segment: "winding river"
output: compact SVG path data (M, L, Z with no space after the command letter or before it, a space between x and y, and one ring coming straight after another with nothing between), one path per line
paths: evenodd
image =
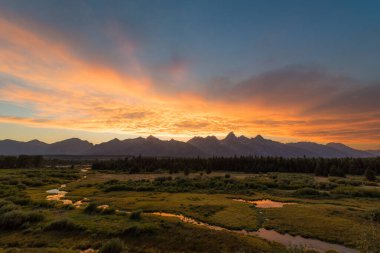
M167 213L163 212L154 212L149 214L165 217L172 217L180 219L183 222L191 224L205 227L209 229L220 231L227 231L247 235L257 236L264 239L282 244L288 247L293 246L303 246L309 249L315 250L319 252L325 252L329 250L334 250L341 253L358 253L358 251L341 245L326 242L315 239L311 239L298 236L293 236L289 234L282 234L277 232L273 230L269 230L262 228L257 231L236 230L232 230L228 229L218 226L208 224L180 214Z

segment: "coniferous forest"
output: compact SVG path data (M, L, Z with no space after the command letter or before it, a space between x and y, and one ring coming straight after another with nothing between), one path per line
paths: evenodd
M331 159L321 158L292 158L270 157L257 157L251 156L226 158L222 157L204 158L152 158L138 156L140 157L131 157L123 159L95 161L92 165L92 170L113 170L131 173L166 171L173 173L184 171L203 171L207 172L216 171L228 171L253 173L268 172L312 173L318 176L343 176L347 174L356 175L363 175L367 169L379 174L380 172L380 158L335 158Z

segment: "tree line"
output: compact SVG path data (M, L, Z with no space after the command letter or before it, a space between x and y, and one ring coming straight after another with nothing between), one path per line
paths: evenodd
M130 157L122 159L117 159L97 161L93 162L92 167L93 170L110 170L123 171L129 173L168 171L171 173L206 171L204 172L219 171L223 171L259 173L273 172L308 173L314 173L319 176L344 176L347 174L358 175L362 175L368 170L373 171L375 175L380 173L380 158L305 158L259 157L254 156L238 157L186 158L163 158L143 157L140 156L136 157Z
M45 163L45 159L41 156L35 156L21 155L19 156L0 156L0 167L1 169L14 168L33 168L42 167Z
M30 155L8 156L0 156L0 169L19 168L32 168L53 167L57 167L62 166L66 167L70 166L72 167L75 165L86 165L90 164L95 160L90 160L85 157L49 157L38 155Z
M97 170L108 170L121 171L129 173L133 173L167 171L171 173L185 172L184 173L203 171L207 173L214 171L224 171L254 173L279 172L302 173L313 173L318 176L345 176L346 174L357 175L366 175L370 176L380 174L380 157L374 158L305 158L259 157L254 156L236 157L186 158L166 158L144 157L138 156L119 159L101 160L96 160L92 162L92 169ZM46 165L53 166L61 164L74 164L76 161L62 161L55 159L46 159L42 156L33 156L21 155L19 156L0 156L0 168L34 168L46 166Z

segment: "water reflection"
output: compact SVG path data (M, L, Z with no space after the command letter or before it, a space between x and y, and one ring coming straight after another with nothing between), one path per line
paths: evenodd
M334 250L341 253L358 253L358 251L341 245L325 242L318 240L314 239L310 239L299 236L294 236L287 234L282 234L277 232L273 230L269 230L262 228L257 231L235 230L231 230L218 226L212 225L202 222L196 220L185 216L180 214L176 214L161 212L153 212L152 215L156 215L164 217L173 217L177 218L186 223L205 227L209 229L220 231L227 231L247 235L257 236L267 240L277 242L284 245L288 247L293 246L301 246L320 252L325 252L329 250Z
M280 208L284 206L285 205L296 204L294 203L280 202L274 201L267 199L251 201L252 200L236 199L232 199L235 201L243 202L253 204L257 206L255 207L262 208Z
M73 201L68 199L64 199L65 195L69 192L58 190L60 189L52 189L45 191L50 195L46 196L46 198L47 200L52 201L60 201L65 205L73 205L77 208L78 208L85 203L83 202L88 202L88 200L89 199L85 198L82 200L81 200L74 202ZM61 186L61 188L65 188L63 187Z

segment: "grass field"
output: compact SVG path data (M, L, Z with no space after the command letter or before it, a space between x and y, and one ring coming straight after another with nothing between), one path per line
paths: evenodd
M358 249L376 248L379 234L380 206L377 185L367 186L356 183L365 180L359 177L335 178L318 178L308 174L300 174L270 173L266 174L216 173L207 174L193 173L186 176L182 174L120 174L111 172L101 173L75 168L57 168L0 170L0 251L9 252L79 252L90 248L100 250L113 238L120 238L125 252L307 252L299 248L291 248L253 236L248 236L227 231L216 231L200 226L184 223L175 218L154 216L148 213L157 211L184 215L199 221L229 229L255 231L261 228L273 229L279 232L332 242ZM64 184L67 186L61 189L68 192L64 198L74 201L89 199L78 208L70 205L65 205L60 201L46 201L47 190L57 188ZM296 203L285 207L263 209L249 203L237 201L233 199L257 200L262 199ZM95 207L100 205L109 205L103 212Z

